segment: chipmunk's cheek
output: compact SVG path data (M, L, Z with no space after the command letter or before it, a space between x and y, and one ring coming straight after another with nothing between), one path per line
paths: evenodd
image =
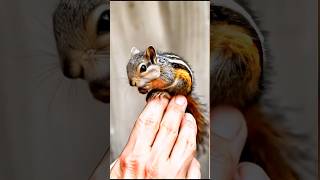
M144 94L148 93L151 89L150 83L149 82L150 80L141 79L139 82L137 88L138 86L138 91L143 94Z
M152 87L158 89L162 89L168 86L168 83L161 79L158 79L151 81L151 83L150 83Z
M155 79L151 78L149 78L143 77L139 79L136 84L137 87L141 87L148 88L146 87L150 86L150 82L151 82Z
M155 79L158 79L159 78L161 74L160 69L160 67L155 65L152 65L148 67L148 72L144 75L143 76L144 79L148 79L149 81L149 82Z
M140 79L140 80L136 82L136 86L139 88L144 87L148 81L144 79Z

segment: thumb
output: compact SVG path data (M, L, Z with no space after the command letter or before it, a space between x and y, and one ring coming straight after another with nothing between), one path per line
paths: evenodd
M217 107L212 111L211 128L213 131L213 135L210 140L211 148L211 154L210 156L212 164L211 173L213 179L225 180L229 180L233 178L237 170L238 165L240 157L247 135L247 129L244 117L240 111L234 108L223 106L225 107Z

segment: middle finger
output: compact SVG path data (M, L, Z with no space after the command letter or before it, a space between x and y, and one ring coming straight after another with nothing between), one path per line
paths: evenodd
M168 159L170 153L174 145L176 138L177 138L180 125L182 119L185 113L185 112L187 105L187 101L185 97L180 95L175 97L170 101L165 114L161 123L159 131L151 150L151 161L157 162L158 159Z

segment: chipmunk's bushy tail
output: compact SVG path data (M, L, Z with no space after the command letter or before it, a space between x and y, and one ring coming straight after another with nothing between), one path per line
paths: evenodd
M273 180L294 180L299 179L297 174L288 160L290 154L293 150L289 148L289 139L288 139L284 129L277 129L272 123L274 117L268 116L262 109L259 105L255 105L250 107L243 112L247 123L248 130L248 134L247 141L240 161L249 161L257 164L263 168L268 176Z
M207 118L207 111L205 108L205 104L202 104L198 97L196 95L192 94L188 96L187 97L188 104L187 108L187 112L191 113L194 117L196 121L197 125L197 146L198 152L201 151L203 152L206 151L206 146L208 142L208 138L209 134L208 132L209 130L209 126Z

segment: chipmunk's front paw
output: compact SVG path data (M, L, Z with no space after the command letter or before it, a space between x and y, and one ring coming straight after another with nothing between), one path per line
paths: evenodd
M150 91L147 96L146 98L147 102L151 100L151 99L158 98L165 98L170 99L171 97L171 96L168 92L162 91Z

